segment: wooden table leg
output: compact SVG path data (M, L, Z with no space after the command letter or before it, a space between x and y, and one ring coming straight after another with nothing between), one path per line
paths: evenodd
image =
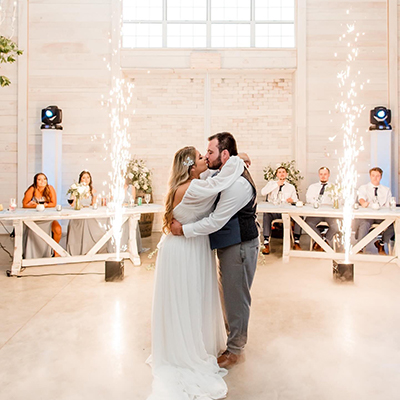
M291 237L291 225L290 216L287 214L282 214L282 218L284 227L283 242L283 262L288 264L289 260L290 249L291 243L290 244Z
M395 237L394 252L394 256L398 257L397 258L396 261L397 261L397 265L400 266L400 258L399 260L400 254L400 221L397 217L394 223Z
M293 220L298 223L298 224L314 241L320 245L325 252L334 254L335 252L330 246L327 242L326 242L310 227L306 221L305 219L305 221L297 215L292 215Z
M391 218L386 218L375 228L371 231L363 238L361 239L352 247L351 252L352 254L356 254L375 238L377 236L381 233L395 221ZM396 228L396 221L395 223L395 230Z
M11 269L11 275L18 275L20 272L22 264L23 242L23 222L20 220L16 220L18 221L13 221L13 226L15 234L14 241L14 248L13 261Z
M133 264L140 267L141 263L140 257L139 255L137 245L137 229L138 221L140 217L140 215L131 215L129 218L129 232L128 251L130 255L130 258Z

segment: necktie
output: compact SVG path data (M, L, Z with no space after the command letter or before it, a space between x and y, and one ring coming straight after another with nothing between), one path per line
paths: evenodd
M220 170L218 170L212 174L211 177L213 177L217 176L220 172Z
M328 183L324 183L324 185L323 183L320 191L319 194L321 196L324 194L325 188L327 184Z
M285 184L281 185L279 188L279 192L281 192L283 187Z
M374 196L377 197L378 195L377 190L378 192L378 187L374 187Z

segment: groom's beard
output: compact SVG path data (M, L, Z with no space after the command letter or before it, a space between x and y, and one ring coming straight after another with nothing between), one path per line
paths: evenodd
M219 156L213 163L209 163L208 166L209 169L220 169L222 165L221 156Z

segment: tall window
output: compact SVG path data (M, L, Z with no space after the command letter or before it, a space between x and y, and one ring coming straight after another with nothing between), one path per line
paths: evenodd
M293 48L295 44L294 26L295 0L123 0L123 36L122 44L124 48L248 48L252 47L261 48Z

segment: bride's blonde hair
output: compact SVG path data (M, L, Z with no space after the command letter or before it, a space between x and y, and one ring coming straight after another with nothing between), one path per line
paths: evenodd
M179 150L175 153L172 167L168 184L169 189L165 201L165 212L163 216L163 224L162 229L163 233L167 234L170 232L170 228L173 217L173 203L175 194L178 188L190 178L190 171L192 167L196 165L196 148L189 146Z

